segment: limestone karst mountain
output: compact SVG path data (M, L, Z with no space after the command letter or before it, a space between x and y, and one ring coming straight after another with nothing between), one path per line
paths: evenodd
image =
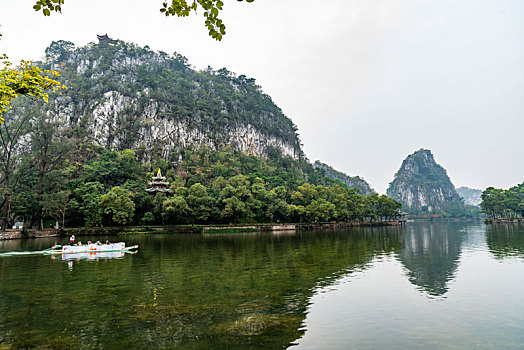
M346 174L336 170L330 166L317 160L313 165L315 169L322 171L326 177L334 180L338 180L342 182L349 188L358 188L361 194L365 195L369 195L375 193L375 192L370 186L368 182L359 176L350 176Z
M482 194L482 190L469 188L470 187L468 187L463 186L456 189L458 194L464 199L465 204L475 206L479 206L482 201L481 196Z
M62 82L68 87L61 95L53 94L48 105L44 106L46 112L65 124L89 133L95 143L106 148L117 150L129 148L135 149L139 155L149 159L156 153L168 158L177 151L190 145L203 146L213 149L220 149L229 146L233 149L257 156L265 156L275 149L295 159L303 157L296 126L282 112L251 78L230 72L225 69L197 71L192 68L184 57L176 53L172 55L121 41L115 40L111 42L102 41L77 48L73 43L65 41L55 41L46 50L46 58L42 65L60 72Z
M431 214L449 216L459 216L463 215L465 210L463 201L457 192L448 175L445 169L436 162L430 150L421 149L406 157L386 192L388 196L403 203L403 209L409 213L415 215Z

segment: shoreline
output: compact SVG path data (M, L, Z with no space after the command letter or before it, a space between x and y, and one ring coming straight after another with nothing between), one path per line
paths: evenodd
M489 219L485 219L484 222L486 224L524 224L524 218L498 218L492 219L494 218L487 218Z
M85 236L144 234L174 233L193 234L236 233L246 232L251 233L261 232L323 230L331 230L355 227L370 227L399 226L402 224L397 220L389 220L387 221L358 222L320 223L271 224L249 224L227 225L197 225L151 226L108 227L87 227L58 229L30 229L20 230L10 229L0 232L0 240L23 239L29 239L53 237L62 237L73 235L80 237Z

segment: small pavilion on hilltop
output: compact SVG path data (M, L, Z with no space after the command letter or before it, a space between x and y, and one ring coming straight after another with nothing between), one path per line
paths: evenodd
M146 189L146 192L151 193L149 194L155 195L158 193L170 193L171 191L169 188L169 183L166 181L166 177L161 175L161 171L162 170L158 169L157 175L153 177L151 182L149 182L149 183L151 187Z
M116 43L117 40L113 39L108 37L107 33L103 35L98 35L97 33L97 37L99 41L99 43L106 42L113 44Z

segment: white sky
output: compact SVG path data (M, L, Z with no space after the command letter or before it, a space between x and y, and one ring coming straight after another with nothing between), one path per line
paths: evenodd
M437 161L446 168L455 185L482 189L491 186L507 188L524 181L524 1L520 0L257 0L250 4L233 0L226 0L223 13L227 34L221 43L208 38L201 14L187 18L166 18L158 12L163 0L66 0L62 13L46 18L31 9L36 0L0 0L0 53L6 52L12 60L41 58L52 40L69 40L80 46L96 40L96 34L108 33L112 37L170 53L177 52L187 57L190 63L198 69L207 67L222 68L252 77L298 127L306 154L311 161L319 159L348 174L362 176L379 192L383 194L405 156L423 147L432 150Z

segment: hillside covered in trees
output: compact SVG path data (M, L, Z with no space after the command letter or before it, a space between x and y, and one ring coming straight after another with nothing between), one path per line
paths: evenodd
M114 151L85 145L80 149L72 148L68 141L55 140L51 152L62 151L53 155L52 162L48 168L42 166L44 160L34 152L27 154L21 161L21 166L15 170L16 186L13 194L9 199L11 217L37 226L47 220L48 226L57 221L63 226L84 226L146 224L230 223L263 222L306 222L364 220L393 218L401 203L377 194L366 196L360 194L358 189L350 189L340 182L329 179L306 163L301 164L290 157L276 156L267 160L228 149L221 151L211 151L205 148L184 150L182 160L172 163L160 157L151 163L141 163L136 160L136 154L134 150ZM162 169L170 185L171 193L151 195L145 191L154 172L149 169ZM88 157L82 158L77 157L83 152Z
M58 70L67 89L50 95L49 105L22 97L14 101L12 110L5 114L6 122L0 125L2 164L0 169L2 225L5 229L18 220L32 227L52 226L57 220L62 227L112 225L267 222L299 222L365 220L394 217L400 203L375 193L369 194L326 175L324 170L315 168L303 154L295 126L251 79L222 70L194 71L182 56L159 53L122 42L91 44L79 49L69 42L59 41L48 47L43 67ZM154 196L146 191L153 176L159 168L167 178L171 192Z
M46 50L46 57L42 67L60 71L60 80L68 89L51 95L49 104L42 107L56 120L72 128L79 128L90 135L94 143L112 150L136 149L138 157L149 159L158 154L168 158L189 145L204 146L216 150L230 144L233 149L264 157L270 148L275 147L295 159L301 158L302 153L296 127L260 88L254 80L243 75L238 76L224 68L216 71L209 67L203 71L195 71L183 56L177 53L171 55L121 41L115 40L111 42L104 41L76 48L73 43L65 41L53 42Z
M335 169L328 165L317 160L313 165L315 169L322 171L325 176L333 180L337 180L342 182L349 188L358 188L361 194L368 195L375 193L375 192L370 186L362 177L356 176L350 176Z

